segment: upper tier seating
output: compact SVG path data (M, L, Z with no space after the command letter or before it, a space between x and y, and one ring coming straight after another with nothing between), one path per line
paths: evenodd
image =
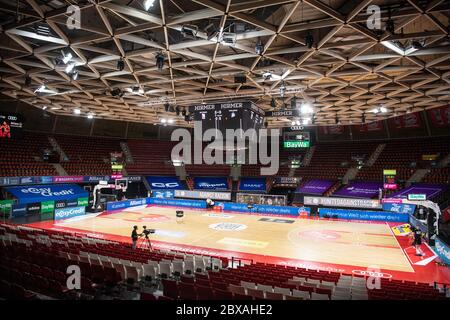
M126 169L128 174L171 175L175 175L175 171L174 166L170 163L171 159L171 153L172 149L178 142L155 140L128 140L128 145L134 160L134 164L129 164Z
M70 161L60 163L69 175L109 175L112 173L111 164L111 152L121 152L120 140L116 139L108 138L82 137L63 135L57 135L55 138L61 148L68 157Z
M41 151L47 148L52 149L50 144L46 135L38 133L23 132L23 137L20 139L0 139L0 176L46 176L57 175L57 172L51 164L45 163L38 161L41 157Z
M450 138L448 137L438 138L421 138L405 140L406 139L388 141L385 148L372 167L363 167L359 172L357 176L358 179L367 180L376 180L381 181L383 178L382 173L384 169L397 169L397 179L404 181L408 180L418 167L425 165L422 160L422 155L439 154L441 158L444 157L450 153ZM422 182L431 182L426 179ZM413 166L415 162L417 166Z

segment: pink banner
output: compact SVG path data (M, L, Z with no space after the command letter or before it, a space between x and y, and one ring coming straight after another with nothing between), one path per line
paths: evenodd
M53 182L62 183L60 182L69 183L79 183L84 181L84 176L54 176L53 178Z
M321 131L322 134L327 135L338 135L343 134L344 130L344 127L340 125L334 125L332 126L325 126L319 127Z
M359 131L359 132L363 133L366 132L371 132L382 131L383 129L383 125L382 121L374 121L374 122L363 124L357 126Z

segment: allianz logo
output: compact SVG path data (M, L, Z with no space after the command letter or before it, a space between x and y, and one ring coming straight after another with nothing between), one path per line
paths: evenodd
M30 193L31 194L39 194L45 197L57 196L66 195L73 195L74 193L72 189L62 190L58 192L54 192L49 188L39 188L29 187L31 188L27 188L21 189L21 192L26 194Z
M145 199L141 199L143 200L131 200L130 202L130 206L133 206L142 205L146 203Z

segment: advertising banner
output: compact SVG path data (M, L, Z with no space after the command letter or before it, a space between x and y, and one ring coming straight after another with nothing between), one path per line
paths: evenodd
M152 196L156 198L174 198L174 190L158 190L152 189Z
M333 181L312 179L314 180L311 180L307 182L307 183L300 187L296 190L296 193L315 194L319 194L321 195L325 193L334 183Z
M54 219L57 220L72 218L78 216L84 215L85 213L85 207L75 207L71 208L57 209L55 211Z
M273 187L283 187L296 188L302 179L295 177L276 177L274 181L273 182Z
M39 214L41 211L41 203L39 202L35 202L37 203L29 203L26 205L27 209L27 214L31 215L35 214Z
M148 182L148 183L152 189L185 189L181 182L177 177L173 177L167 176L168 177L158 176L148 176L146 178Z
M220 200L225 201L230 201L231 199L231 193L227 192L204 191L199 191L179 190L175 190L174 196L178 198L204 199Z
M383 183L377 182L367 182L359 181L350 183L334 193L334 195L348 197L362 198L366 198L370 199L378 196L380 191L383 187Z
M427 110L428 117L431 121L434 127L445 127L450 126L450 106L446 106Z
M141 199L136 199L121 201L112 202L108 202L106 206L106 211L112 211L116 210L125 209L131 207L146 205L148 203L147 202L146 198L139 198Z
M55 209L61 209L67 207L67 204L65 200L57 200L59 201L55 201Z
M84 181L84 176L54 176L53 178L53 182L58 183L80 183Z
M392 194L390 197L391 198L408 199L408 195L411 194L417 194L426 195L426 199L430 200L437 196L447 188L449 187L444 185L422 184L416 184Z
M157 205L170 206L181 207L198 208L202 209L206 208L206 203L205 201L195 200L169 199L147 198L147 202L148 204Z
M266 192L266 179L264 178L241 178L239 186L239 190L242 191L255 191Z
M408 214L396 213L381 211L371 211L349 210L328 208L319 208L319 217L329 216L327 217L337 216L338 219L359 220L375 221L398 222L408 222L409 218Z
M63 200L67 200L82 197L87 197L88 193L77 185L39 185L35 186L9 187L5 190L15 196L21 204L32 203L54 200L53 201Z
M25 216L27 213L27 205L18 204L14 204L12 209L12 213L11 216L14 217L18 217Z
M228 180L226 177L194 177L194 189L201 190L227 190L229 189Z
M45 201L41 203L41 212L42 214L49 213L53 213L53 212L55 209L55 202L53 201Z
M89 198L87 197L81 197L83 198L78 198L77 201L77 206L88 206L89 204Z
M382 209L386 211L394 212L398 213L413 214L416 206L411 204L407 204L389 203L383 203L382 205Z
M304 196L304 204L307 205L321 206L330 207L343 207L356 208L377 209L381 209L382 207L381 203L377 200L366 199L348 198L327 197L311 196Z
M255 205L250 208L247 204L226 202L224 203L220 203L216 205L220 206L225 211L233 211L251 213L267 214L288 215L297 216L302 215L306 212L310 213L310 208L302 207L278 206L259 205Z
M450 266L450 246L437 237L435 240L435 251L436 253L443 262L449 266Z
M13 200L0 200L0 213L10 213L12 209L13 204Z

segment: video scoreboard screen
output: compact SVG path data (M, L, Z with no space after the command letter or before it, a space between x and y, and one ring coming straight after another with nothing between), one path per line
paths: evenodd
M292 149L309 148L311 145L310 133L308 132L296 131L292 131L290 132L285 132L283 136L283 147L286 149Z
M10 139L19 138L22 136L22 132L23 124L24 120L22 116L18 114L4 114L0 113L0 139Z

